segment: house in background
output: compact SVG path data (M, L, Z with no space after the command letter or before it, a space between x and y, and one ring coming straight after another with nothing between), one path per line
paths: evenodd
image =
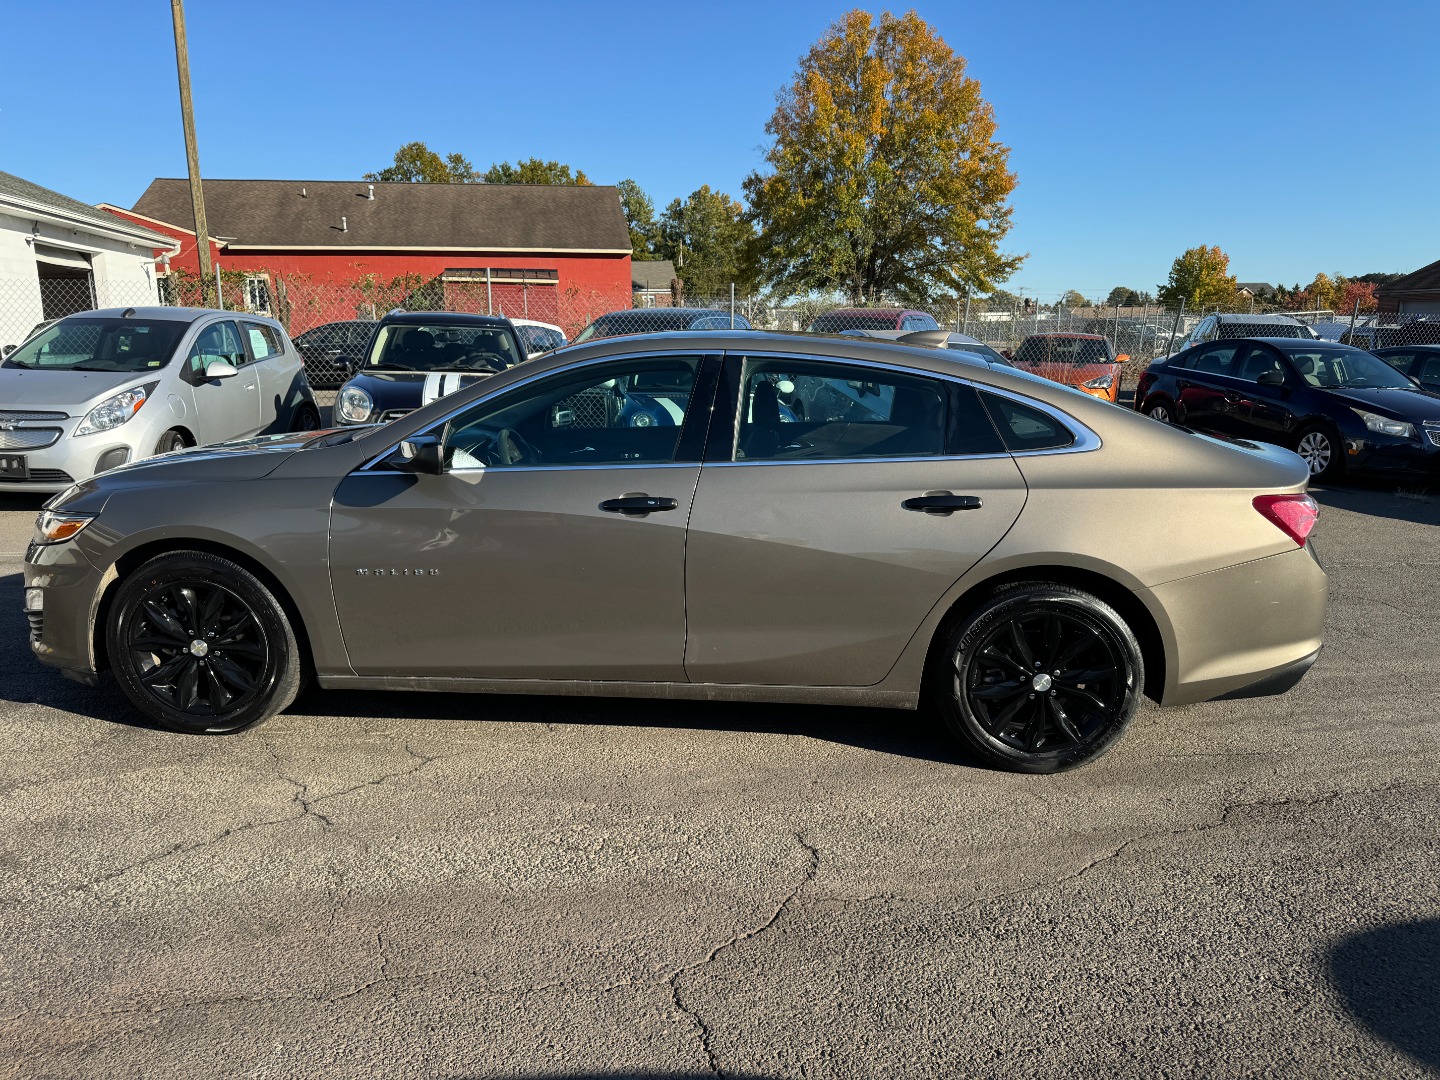
M1237 292L1243 296L1259 302L1271 302L1276 298L1277 294L1275 286L1268 283L1250 282L1237 283Z
M1382 320L1387 316L1440 316L1440 261L1436 261L1400 278L1377 287L1374 293Z
M677 278L672 260L632 260L631 268L633 307L671 306L673 302L672 282Z
M171 239L133 222L122 221L97 208L7 173L0 172L0 346L19 343L37 323L99 306L138 306L157 303L155 259L158 250L171 250Z
M206 179L203 192L215 263L226 273L226 296L232 304L279 317L293 334L330 321L375 317L399 305L500 314L557 323L573 334L599 313L631 305L630 240L616 187ZM189 187L185 179L155 179L130 210L106 204L108 213L169 237L177 249L162 270L162 286L172 292L199 273Z

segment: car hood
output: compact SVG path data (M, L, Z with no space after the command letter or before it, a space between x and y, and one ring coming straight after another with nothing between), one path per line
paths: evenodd
M1355 407L1373 411L1409 421L1440 421L1440 395L1418 389L1378 389L1346 388L1326 391L1329 395Z
M354 375L345 385L362 389L370 395L377 413L398 408L413 410L490 377L490 372L443 371L427 372L367 372Z
M129 387L155 381L163 369L138 372L101 372L0 368L0 410L23 408L38 411L63 411L71 415L82 415L101 400Z

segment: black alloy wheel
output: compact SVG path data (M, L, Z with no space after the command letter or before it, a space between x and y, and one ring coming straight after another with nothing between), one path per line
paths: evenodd
M183 433L175 429L171 429L163 434L158 441L154 452L158 455L171 452L185 448L188 444Z
M321 423L318 413L313 407L307 405L300 407L296 412L292 424L292 431L299 433L313 432L319 430Z
M113 604L107 630L108 656L122 689L139 710L164 728L191 733L222 733L234 731L280 712L292 702L300 686L300 653L283 609L263 583L237 564L204 552L178 552L153 559L123 582Z
M937 676L937 693L947 725L988 762L1010 770L1035 773L1060 772L1096 758L1119 739L1135 713L1144 684L1143 657L1132 631L1114 609L1093 595L1062 584L1025 583L1004 588L952 628Z

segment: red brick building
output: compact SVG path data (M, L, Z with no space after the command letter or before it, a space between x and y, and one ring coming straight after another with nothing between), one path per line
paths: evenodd
M631 247L618 193L615 187L264 180L205 180L204 195L214 260L223 272L226 306L267 312L282 319L293 334L328 321L374 317L395 306L487 312L559 323L573 334L597 314L631 306ZM159 267L162 288L179 300L178 290L197 288L199 267L188 181L156 178L131 210L102 204L112 214L178 240L181 248Z

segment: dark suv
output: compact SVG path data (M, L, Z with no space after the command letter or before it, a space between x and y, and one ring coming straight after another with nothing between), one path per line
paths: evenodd
M1175 352L1210 341L1245 338L1292 338L1314 340L1319 336L1303 323L1289 316L1256 314L1217 314L1205 316L1176 348Z
M301 355L312 387L323 389L337 389L350 374L339 361L342 356L357 357L365 355L369 341L378 323L374 320L347 320L327 323L307 330L291 339Z

